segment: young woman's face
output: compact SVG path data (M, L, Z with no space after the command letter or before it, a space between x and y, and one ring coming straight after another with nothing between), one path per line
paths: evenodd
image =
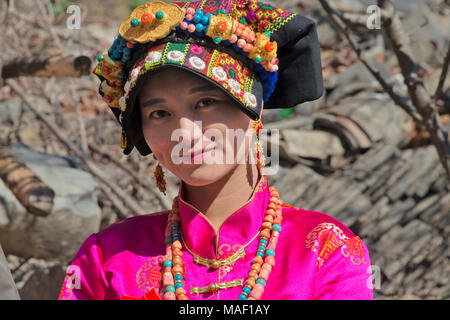
M253 133L253 121L236 106L227 94L206 80L184 70L172 68L165 68L155 75L148 77L139 94L139 101L142 123L143 134L147 143L160 163L186 183L195 186L202 186L215 182L231 172L237 165L248 161L248 152ZM232 138L232 134L236 134L236 138Z

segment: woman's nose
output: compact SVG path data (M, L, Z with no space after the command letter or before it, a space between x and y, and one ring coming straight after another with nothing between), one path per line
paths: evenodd
M203 130L203 125L201 120L194 120L193 118L187 117L181 117L179 121L179 126L182 131L183 129L183 135L188 135L184 137L184 141L187 143L191 142L189 147L193 148L202 140Z

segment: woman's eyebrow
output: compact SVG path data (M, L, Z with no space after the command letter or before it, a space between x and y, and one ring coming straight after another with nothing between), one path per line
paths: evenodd
M209 91L218 90L215 86L211 85L207 84L209 85L204 85L191 88L189 91L190 94L198 92Z
M148 100L141 104L141 108L144 108L149 107L154 104L160 103L165 101L164 99L160 98L152 98Z

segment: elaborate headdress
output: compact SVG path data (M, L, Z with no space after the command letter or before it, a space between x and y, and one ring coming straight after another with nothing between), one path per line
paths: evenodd
M135 145L142 156L152 153L142 134L139 110L136 105L137 93L143 83L144 75L169 66L185 69L211 82L227 92L241 109L253 120L258 120L263 99L265 109L288 108L306 101L314 100L320 97L323 90L319 46L314 22L298 14L252 0L203 0L201 1L164 3L159 1L154 1L138 7L120 25L119 34L110 48L98 57L98 64L93 72L102 80L99 91L112 110L122 127L121 145L125 154L129 154Z

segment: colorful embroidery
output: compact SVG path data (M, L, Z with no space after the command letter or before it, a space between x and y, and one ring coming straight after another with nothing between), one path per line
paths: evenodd
M321 223L314 228L307 236L306 242L306 247L317 254L317 269L320 269L323 265L337 249L341 248L341 252L344 257L350 257L351 262L356 265L360 265L362 263L366 263L363 254L363 249L361 240L357 237L350 238L344 234L343 230L333 223Z
M341 251L344 256L346 257L350 257L351 262L356 265L360 265L361 263L366 264L366 263L363 250L363 244L360 238L356 236L355 237L348 239L345 244L341 247Z
M161 265L163 260L163 256L156 256L148 259L141 267L136 274L136 282L138 287L141 292L146 293L152 288L158 289L160 285L161 277Z
M66 274L62 287L58 300L70 300L73 294L73 292L71 288L70 290L68 283L70 276L71 275Z
M219 247L218 252L218 258L219 260L223 260L228 258L238 251L242 246L238 244L231 246L230 244L224 243ZM221 279L225 277L233 268L233 265L227 265L229 266L224 266L220 267L219 272L219 276Z

